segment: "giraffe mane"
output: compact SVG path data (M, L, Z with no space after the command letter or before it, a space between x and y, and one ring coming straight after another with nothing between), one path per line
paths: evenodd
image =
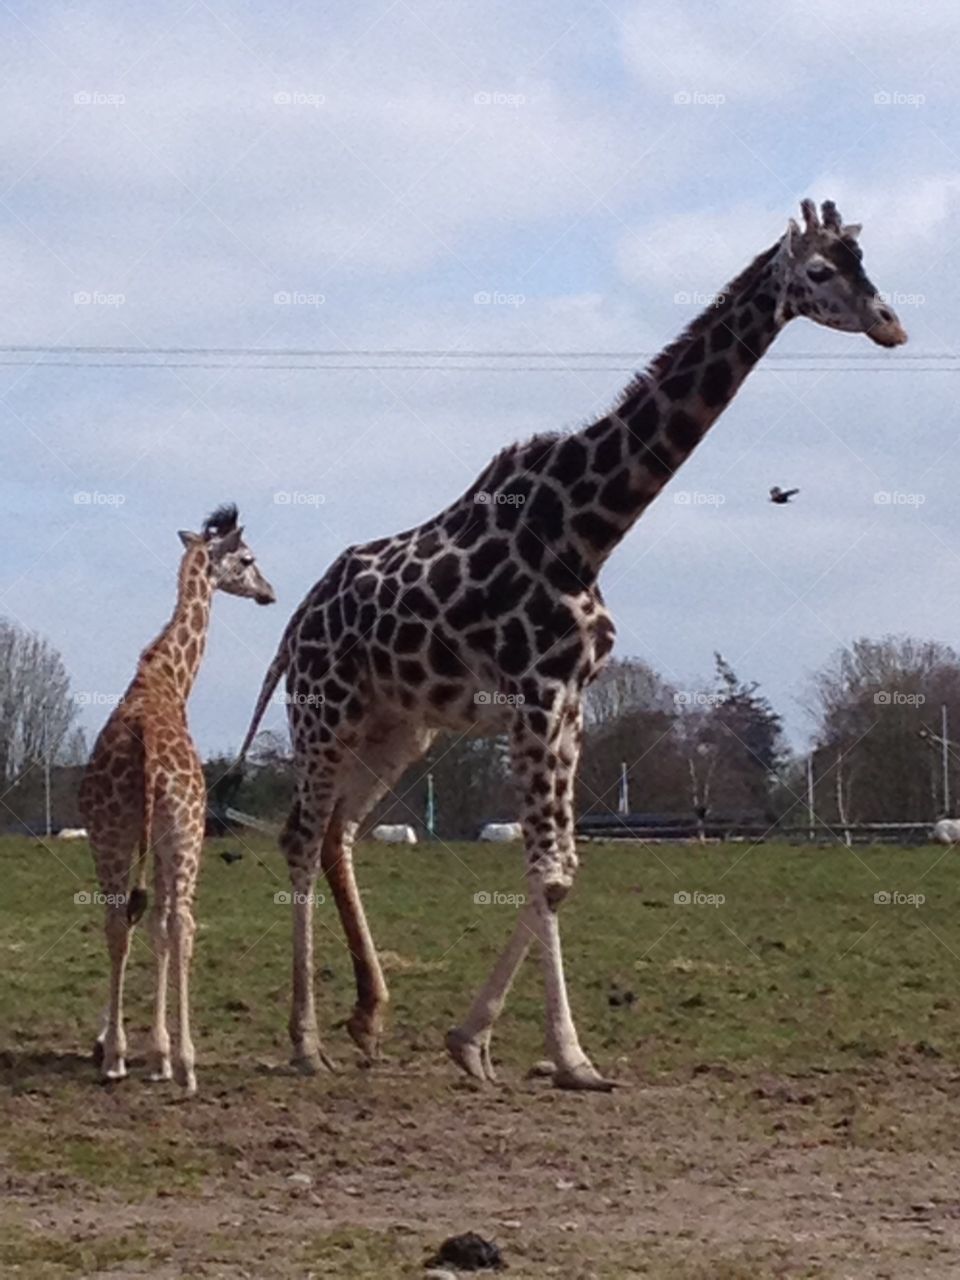
M679 336L666 346L641 372L637 374L620 395L618 403L622 403L626 398L662 375L673 363L676 356L698 338L711 331L717 323L732 312L735 299L739 298L745 288L769 263L778 251L780 240L759 254L740 274L730 281L713 302L689 323Z
M202 527L202 536L206 541L222 537L236 528L238 521L238 509L236 504L229 503L218 506L205 520Z

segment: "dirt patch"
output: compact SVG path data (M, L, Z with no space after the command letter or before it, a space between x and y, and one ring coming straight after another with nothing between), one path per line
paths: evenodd
M744 1278L803 1276L904 1280L960 1274L956 1075L937 1061L906 1052L900 1062L848 1071L780 1077L701 1067L688 1079L654 1083L639 1079L609 1096L564 1094L536 1080L478 1092L439 1062L365 1071L348 1066L338 1077L301 1081L267 1069L216 1088L217 1067L207 1067L207 1091L189 1104L136 1078L108 1091L53 1064L33 1065L28 1082L2 1101L9 1147L3 1173L6 1274L34 1277L94 1275L166 1277L414 1276L445 1236L472 1229L498 1241L515 1276Z

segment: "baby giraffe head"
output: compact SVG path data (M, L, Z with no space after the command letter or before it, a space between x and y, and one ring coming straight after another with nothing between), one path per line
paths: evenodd
M187 549L202 548L206 556L208 572L215 589L234 595L253 599L260 605L274 603L276 598L273 588L257 567L255 556L243 539L243 527L238 525L238 513L236 505L230 504L220 507L207 518L199 534L181 530L178 535Z
M822 203L820 217L813 200L804 200L801 205L804 224L803 231L792 218L780 246L780 259L784 276L782 311L784 320L799 314L827 327L849 332L864 333L874 342L885 347L895 347L907 341L907 335L895 313L867 276L862 265L862 251L857 243L861 228L859 224L844 225L833 201Z

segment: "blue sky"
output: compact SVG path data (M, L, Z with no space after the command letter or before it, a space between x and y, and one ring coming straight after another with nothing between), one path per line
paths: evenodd
M714 5L390 3L313 7L195 2L154 6L8 6L1 12L0 231L6 298L1 344L637 352L636 364L675 335L697 310L681 297L712 294L781 233L802 196L835 197L847 219L862 221L867 270L881 289L899 295L913 355L956 346L960 135L955 77L960 9L937 0L916 11L899 4ZM204 751L237 744L286 617L345 544L406 528L453 500L502 444L538 430L577 425L607 407L627 372L258 371L250 369L61 369L0 367L0 610L59 646L78 692L118 693L172 606L179 527L195 527L217 502L234 498L281 603L269 610L221 598L190 716ZM643 656L681 688L701 688L719 648L745 678L760 679L801 747L810 728L801 706L811 672L854 635L905 631L954 642L960 537L955 499L956 373L921 373L894 353L871 370L867 341L797 323L777 342L776 355L828 352L840 369L793 373L784 359L761 366L691 461L613 556L602 585L620 626L618 653ZM771 483L800 485L799 503L785 511L763 501ZM909 503L877 503L878 491L915 495ZM506 294L513 303L477 304L477 293ZM104 713L89 706L82 723L94 733ZM276 501L289 492L316 495L308 504ZM74 495L94 491L112 501L78 504ZM712 501L677 502L680 492L713 495Z

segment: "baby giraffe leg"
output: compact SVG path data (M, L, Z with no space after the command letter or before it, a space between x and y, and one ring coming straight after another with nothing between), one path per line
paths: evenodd
M173 1065L173 1075L176 1082L189 1094L196 1093L195 1052L190 1025L189 980L195 930L195 922L192 907L192 893L179 886L174 889L170 906L169 928L173 978L177 999L177 1032Z
M108 1010L105 1025L99 1038L100 1050L99 1054L101 1075L106 1080L117 1080L126 1077L126 1038L123 1023L123 994L125 971L129 953L131 925L128 923L123 889L115 892L108 891L110 897L116 899L106 905L105 932L111 968Z
M173 1077L170 1052L170 1039L167 1022L167 1000L170 946L170 929L168 895L162 883L158 868L155 884L156 899L151 916L151 932L155 958L155 995L150 1057L150 1079L154 1081L166 1081Z

